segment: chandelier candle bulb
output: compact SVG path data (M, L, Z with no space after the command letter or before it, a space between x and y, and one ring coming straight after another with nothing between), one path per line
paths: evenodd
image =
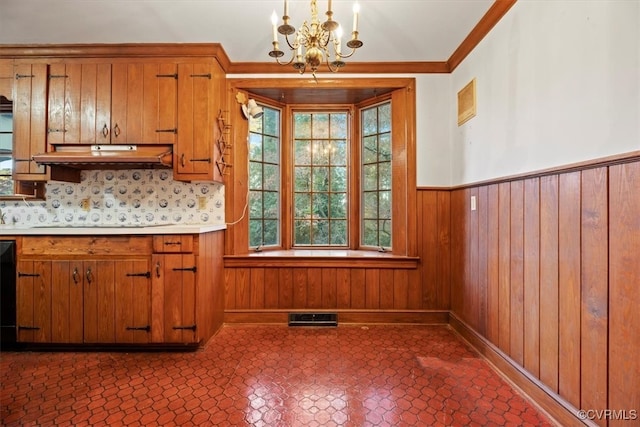
M273 33L273 41L276 42L277 40L277 16L275 10L274 10L272 15L271 16L272 27Z
M328 0L328 12L331 12L332 10L332 0Z
M353 32L357 32L358 22L358 15L360 8L359 4L357 3L355 3L353 7L353 14L354 12L353 21Z
M288 11L289 11L288 8L288 0L284 0L284 16L289 16Z

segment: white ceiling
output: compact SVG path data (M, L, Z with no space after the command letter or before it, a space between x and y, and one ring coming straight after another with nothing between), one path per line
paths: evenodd
M0 44L131 43L220 43L232 62L270 62L267 52L271 49L271 30L270 15L275 10L280 17L283 12L283 0L0 0ZM493 0L359 0L361 8L359 24L360 39L365 43L352 59L358 62L435 61L446 61L492 5ZM352 6L355 0L333 0L334 18L350 31L352 26ZM289 0L291 23L297 27L310 15L309 0ZM328 1L318 0L319 13L324 17Z

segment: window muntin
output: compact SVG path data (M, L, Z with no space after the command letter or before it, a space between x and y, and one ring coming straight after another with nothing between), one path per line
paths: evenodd
M391 120L391 102L386 102L361 110L361 174L362 198L361 233L362 245L391 249L392 237L392 220L391 216L392 208L392 155Z
M293 230L292 243L294 247L349 247L348 196L348 171L349 115L347 111L325 112L293 112Z
M281 155L280 144L280 110L261 104L264 114L259 118L250 118L249 124L249 246L253 248L276 246L280 245L281 240L280 213L281 209L280 186L280 159Z

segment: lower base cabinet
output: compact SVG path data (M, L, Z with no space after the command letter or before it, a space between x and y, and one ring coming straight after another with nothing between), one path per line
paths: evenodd
M141 345L175 344L196 345L208 340L222 324L223 293L210 291L221 287L221 263L211 263L214 257L222 257L222 231L200 235L177 236L184 245L174 244L176 237L168 236L91 237L23 236L19 247L17 269L17 336L20 343L86 345L122 344ZM201 235L202 242L216 242L197 246Z

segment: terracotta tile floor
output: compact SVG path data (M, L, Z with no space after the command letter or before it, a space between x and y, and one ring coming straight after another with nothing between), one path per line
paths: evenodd
M340 326L336 328L289 328L285 326L226 326L201 351L182 353L149 352L143 353L4 352L0 356L1 417L3 425L144 426L154 425L277 426L499 426L552 425L549 420L518 394L445 326Z

